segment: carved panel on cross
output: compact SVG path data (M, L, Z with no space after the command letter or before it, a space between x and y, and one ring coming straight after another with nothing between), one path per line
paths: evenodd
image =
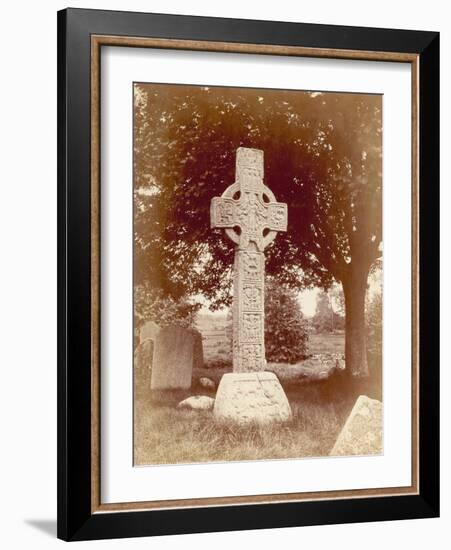
M263 305L262 294L262 288L248 284L243 285L243 307L245 311L260 311Z
M287 206L281 202L277 204L270 204L268 208L268 221L267 225L270 229L278 231L287 231Z
M238 148L236 159L236 180L242 180L242 184L249 189L261 185L261 181L263 178L263 151L254 149L244 148Z
M212 199L211 218L212 225L215 227L226 227L224 228L232 227L236 222L235 205L235 201L232 199L216 197Z
M241 355L241 367L245 372L257 371L261 370L263 358L262 348L261 344L246 344L242 346Z
M254 280L260 280L263 275L263 255L260 253L242 252L243 264L243 275L245 279Z
M256 343L261 341L261 331L263 319L261 313L249 313L245 312L243 315L242 338L242 341L248 343Z

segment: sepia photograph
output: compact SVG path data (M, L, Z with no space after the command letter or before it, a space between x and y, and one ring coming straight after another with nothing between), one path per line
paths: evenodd
M383 454L382 335L382 94L220 87L137 82L133 83L134 224L134 441L134 466Z
M85 540L296 527L438 517L440 504L439 367L439 32L351 26L263 20L68 8L58 13L58 479L57 530L62 540Z

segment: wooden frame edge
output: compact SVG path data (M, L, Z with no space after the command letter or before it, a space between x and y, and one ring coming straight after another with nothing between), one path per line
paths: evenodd
M419 138L419 53L383 52L255 44L155 38L147 38L92 34L91 39L91 204L91 327L92 335L91 352L91 514L116 512L210 507L214 506L241 505L338 500L343 498L354 499L408 495L419 495L419 353ZM289 56L400 62L410 63L412 73L411 83L412 161L412 309L414 313L412 321L412 485L405 487L390 487L386 488L239 496L101 504L100 488L100 268L100 46L146 47L151 48Z
M241 53L285 56L331 58L336 59L351 59L400 62L415 62L417 54L408 53L361 50L320 48L312 48L300 46L288 46L260 44L178 39L134 37L92 34L91 39L91 46L96 48L102 46L117 46L201 51L231 53Z

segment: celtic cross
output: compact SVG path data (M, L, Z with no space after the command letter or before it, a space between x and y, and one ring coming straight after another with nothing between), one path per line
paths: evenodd
M276 201L274 194L263 182L263 151L242 147L237 149L236 164L236 181L225 190L221 197L213 197L211 204L211 227L216 228L224 228L227 235L236 245L234 265L233 304L233 372L261 371L265 369L264 324L264 286L265 266L264 249L273 241L279 231L287 231L287 205Z

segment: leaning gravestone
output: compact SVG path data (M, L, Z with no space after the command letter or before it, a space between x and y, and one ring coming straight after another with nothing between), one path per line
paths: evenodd
M276 202L274 194L263 182L263 150L238 148L236 160L236 181L224 191L221 197L213 198L211 204L211 227L224 228L226 234L235 244L233 295L233 373L224 374L218 387L213 414L217 419L244 423L253 422L262 423L288 420L291 416L290 405L277 377L272 373L264 372L266 365L264 339L264 301L265 247L273 241L279 231L287 231L287 204Z
M169 326L161 329L156 336L153 360L151 380L151 390L176 389L189 389L191 386L193 362L194 336L191 330L177 326Z
M357 400L344 426L341 431L333 448L330 454L331 456L348 455L373 455L382 453L382 404L380 401L361 395Z
M134 362L135 372L139 380L140 385L148 388L150 380L152 369L154 345L154 341L151 339L146 339L139 344L136 349L134 355Z

